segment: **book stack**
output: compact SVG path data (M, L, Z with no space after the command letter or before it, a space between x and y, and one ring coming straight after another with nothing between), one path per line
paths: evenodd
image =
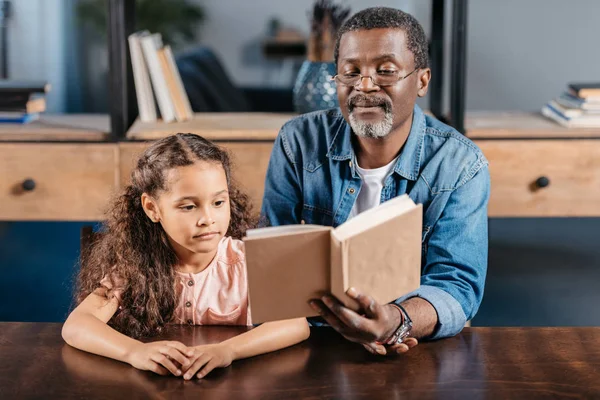
M186 92L174 59L172 51L169 45L163 45L162 38L159 33L151 33L147 31L141 31L133 34L128 37L140 121L145 122L154 122L158 120L157 105L162 122L185 121L193 118L193 112Z
M542 114L564 126L570 128L596 128L600 127L600 82L595 83L574 83L568 84L567 91L545 105L542 109Z
M39 118L39 114L46 110L45 94L50 90L50 86L47 82L39 81L0 80L0 123L15 123L24 124Z

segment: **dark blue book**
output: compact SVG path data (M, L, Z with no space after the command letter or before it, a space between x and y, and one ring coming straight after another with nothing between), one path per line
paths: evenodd
M25 124L38 119L39 117L39 113L30 113L8 112L0 112L0 123L23 124Z

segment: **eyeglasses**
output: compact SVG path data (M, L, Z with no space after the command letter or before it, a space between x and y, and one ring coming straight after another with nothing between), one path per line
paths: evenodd
M364 76L358 73L353 73L337 74L329 79L334 80L346 86L354 87L360 84L364 78L370 78L373 84L380 87L391 86L413 74L419 68L415 68L411 73L401 77L398 71L378 71L375 76L367 75Z

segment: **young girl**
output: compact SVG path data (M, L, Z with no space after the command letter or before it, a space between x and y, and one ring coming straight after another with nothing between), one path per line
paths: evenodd
M239 239L251 224L248 198L232 185L229 158L223 150L198 135L180 133L155 142L141 156L131 176L131 183L114 203L108 215L104 230L83 259L78 281L77 305L63 326L62 336L68 344L79 349L125 362L139 369L152 371L162 375L171 374L189 379L195 376L202 378L214 368L228 366L232 361L284 348L305 340L309 334L308 323L303 319L266 323L245 333L216 345L189 347L177 341L141 342L135 338L157 334L166 323L205 325L251 325L243 244Z

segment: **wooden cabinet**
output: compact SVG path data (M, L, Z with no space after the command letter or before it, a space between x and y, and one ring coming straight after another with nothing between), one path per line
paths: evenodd
M112 144L57 144L3 143L0 146L0 220L61 220L70 221L102 219L104 209L108 199L117 187L116 174L118 155L116 146Z
M497 217L548 217L597 216L600 212L600 140L480 140L476 142L488 159L490 165L491 183L492 187L489 205L489 215Z
M108 120L90 116L64 116L58 119L45 116L41 121L23 126L0 126L0 220L100 220L112 194L127 184L135 159L151 141L176 132L190 132L199 134L225 147L232 156L234 178L250 196L257 211L261 205L265 175L273 142L280 128L292 115L242 114L198 114L192 121L168 124L144 124L137 121L128 134L129 141L116 143L107 141ZM517 113L469 113L467 120L468 136L481 148L489 160L492 185L489 212L490 217L543 217L600 216L600 131L591 129L569 130L533 114Z

